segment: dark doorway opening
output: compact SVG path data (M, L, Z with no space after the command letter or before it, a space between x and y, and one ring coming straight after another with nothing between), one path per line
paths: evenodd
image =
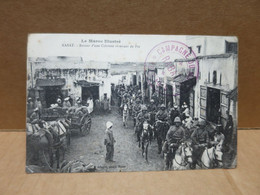
M163 86L159 86L159 103L162 104L164 103L164 93Z
M153 82L152 87L152 94L156 93L155 92L155 84Z
M186 86L187 85L183 85L183 83L180 87L180 104L181 106L185 103L184 102L188 105L189 108L190 102L190 94L191 88Z
M86 103L88 98L91 97L93 98L93 102L94 101L97 99L99 99L99 86L93 86L89 87L82 87L82 102L84 106Z
M172 107L173 105L173 87L172 86L167 84L166 87L166 103L167 107L169 104L170 102Z
M214 123L218 123L218 121L220 110L220 90L218 89L208 87L207 92L207 108L206 112L207 116L207 120Z
M64 98L62 92L61 87L57 86L47 86L49 87L45 87L45 94L46 106L49 107L52 105L50 104L55 104L57 102L57 98L60 97L61 97L62 101Z
M133 85L135 86L137 83L137 79L136 75L133 75Z
M189 108L190 106L190 95L193 91L193 87L196 83L196 78L194 77L192 78L191 78L181 83L180 88L180 105L182 106L184 102L188 105Z

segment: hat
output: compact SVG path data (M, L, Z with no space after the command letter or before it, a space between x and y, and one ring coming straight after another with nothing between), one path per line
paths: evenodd
M199 120L199 125L201 126L205 126L206 125L206 121L202 119Z
M39 110L37 106L34 110L34 111L38 111Z
M59 97L57 100L58 103L61 103L61 99Z
M178 106L176 105L174 105L174 108L178 108Z
M136 102L140 102L140 99L138 98L137 97Z
M30 97L28 97L28 101L31 101L33 99Z
M174 122L175 123L180 122L181 124L181 120L180 117L175 117Z
M163 104L161 104L160 108L165 108L167 107Z
M69 97L67 97L63 100L68 101L69 99Z
M106 128L108 129L112 127L113 125L113 123L109 121L106 123Z
M147 110L147 107L144 105L142 108L142 110Z
M150 102L154 102L154 99L151 99Z

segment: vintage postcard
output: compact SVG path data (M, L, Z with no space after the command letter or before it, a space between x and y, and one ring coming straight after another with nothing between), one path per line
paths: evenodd
M26 173L55 172L106 172L139 171L184 170L224 168L235 168L237 155L237 129L238 41L237 37L226 36L189 36L155 35L83 34L30 34L28 38L27 59L27 72L26 169Z

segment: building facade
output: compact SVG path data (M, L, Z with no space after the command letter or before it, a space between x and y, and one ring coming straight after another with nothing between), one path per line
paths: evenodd
M109 97L111 96L110 71L110 64L102 62L85 62L82 58L72 57L49 57L45 58L28 58L27 83L28 93L27 95L33 98L39 97L44 107L50 107L51 104L56 103L57 98L59 97L63 99L70 96L74 104L77 97L81 97L83 104L91 96L94 100L97 99L103 100L105 94Z

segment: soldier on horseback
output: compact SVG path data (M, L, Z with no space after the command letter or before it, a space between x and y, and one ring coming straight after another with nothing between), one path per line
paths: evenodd
M195 168L197 163L198 163L203 152L205 148L206 147L210 147L210 143L209 134L207 130L206 129L206 121L204 120L200 120L198 124L198 128L194 130L195 131L191 134L191 138L193 142L194 146L194 151L193 156L194 162L193 160L192 168Z
M147 114L147 108L144 104L142 107L142 112L139 113L137 117L137 126L136 131L137 135L137 139L138 143L140 141L140 137L143 129L143 125L144 121L150 121L150 116L148 112Z
M158 148L158 154L160 154L162 149L162 144L165 139L165 137L169 128L168 119L168 114L166 108L164 104L163 103L160 107L160 110L157 112L156 117L156 133Z
M150 125L154 126L155 122L155 119L157 108L155 104L155 101L152 99L151 98L150 104L148 108L148 112L150 113Z
M174 106L170 111L169 116L170 114L170 121L172 126L174 123L174 119L178 116L180 116L180 111L179 113L178 107L179 106L175 105Z
M137 116L141 110L141 107L140 100L141 99L137 98L134 104L133 109L133 113L134 127L136 127L136 120Z
M175 153L179 146L181 142L182 142L187 139L186 131L185 130L181 125L182 124L181 121L180 117L176 117L174 120L174 125L171 126L166 136L166 140L164 143L163 147L163 151L165 155L166 166L166 170L170 169L172 165L172 161L175 155Z

